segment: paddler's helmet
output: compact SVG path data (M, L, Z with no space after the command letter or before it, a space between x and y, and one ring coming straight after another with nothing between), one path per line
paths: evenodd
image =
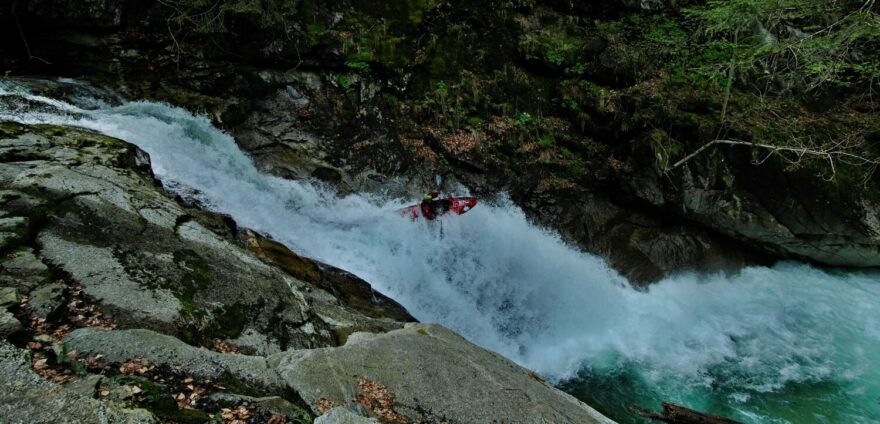
M439 197L440 193L436 191L432 191L427 193L426 193L423 199L425 201L431 201L436 199Z

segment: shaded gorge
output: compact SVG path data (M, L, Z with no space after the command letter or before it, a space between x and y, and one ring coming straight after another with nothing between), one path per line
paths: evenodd
M638 291L599 258L565 244L557 234L535 226L502 194L465 214L433 223L408 221L394 212L413 200L370 195L339 196L317 183L287 180L261 173L228 135L212 126L208 119L162 104L147 102L105 103L88 97L53 99L32 94L25 85L0 79L0 120L85 127L133 143L150 154L156 175L166 187L213 210L231 215L239 225L263 232L301 253L357 274L400 303L421 321L441 323L479 344L530 368L619 422L638 422L626 408L632 404L655 408L664 400L747 422L762 423L839 422L870 423L880 418L880 273L826 270L799 263L782 263L772 267L750 267L733 274L680 274Z

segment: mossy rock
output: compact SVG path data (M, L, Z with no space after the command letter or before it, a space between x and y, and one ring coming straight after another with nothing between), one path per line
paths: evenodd
M0 124L0 136L5 137L13 137L20 134L24 131L24 127L17 123L9 121L2 121Z

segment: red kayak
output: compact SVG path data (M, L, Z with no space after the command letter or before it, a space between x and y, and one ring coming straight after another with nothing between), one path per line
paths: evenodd
M398 212L401 216L409 217L413 220L423 217L428 220L432 220L448 213L463 214L473 208L477 203L478 199L474 197L455 197L451 198L440 199L411 206L398 210Z

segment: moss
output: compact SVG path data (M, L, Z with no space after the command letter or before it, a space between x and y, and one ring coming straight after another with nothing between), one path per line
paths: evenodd
M173 253L173 257L174 263L185 272L184 276L181 282L181 289L187 292L193 292L199 289L204 289L210 287L214 279L214 274L211 267L199 254L192 250L187 249L185 250L178 250Z
M7 137L12 137L20 134L24 131L24 127L17 123L9 121L2 121L0 124L0 136Z
M139 387L142 391L139 396L145 400L141 402L138 402L138 406L148 410L163 421L171 421L179 423L203 423L211 420L209 415L204 412L193 409L180 409L166 387L147 379L134 377L122 377L118 379L118 384L125 385L133 385Z
M233 393L246 396L258 397L266 395L266 393L247 382L228 372L224 372L219 378L218 381L222 383L224 387L226 387L230 393Z
M51 136L62 136L66 135L69 129L68 127L58 125L46 124L38 124L33 126L34 129L43 134Z
M276 265L294 277L306 282L317 283L323 280L323 274L314 261L303 258L289 250L286 246L275 241L264 238L259 238L256 253L267 260Z
M215 319L212 327L213 331L209 330L208 333L215 334L228 338L236 338L242 333L248 321L245 305L236 303L218 310L214 313Z
M197 321L202 319L208 315L205 310L194 302L192 295L178 290L172 290L172 294L177 298L181 305L181 313L185 316Z

